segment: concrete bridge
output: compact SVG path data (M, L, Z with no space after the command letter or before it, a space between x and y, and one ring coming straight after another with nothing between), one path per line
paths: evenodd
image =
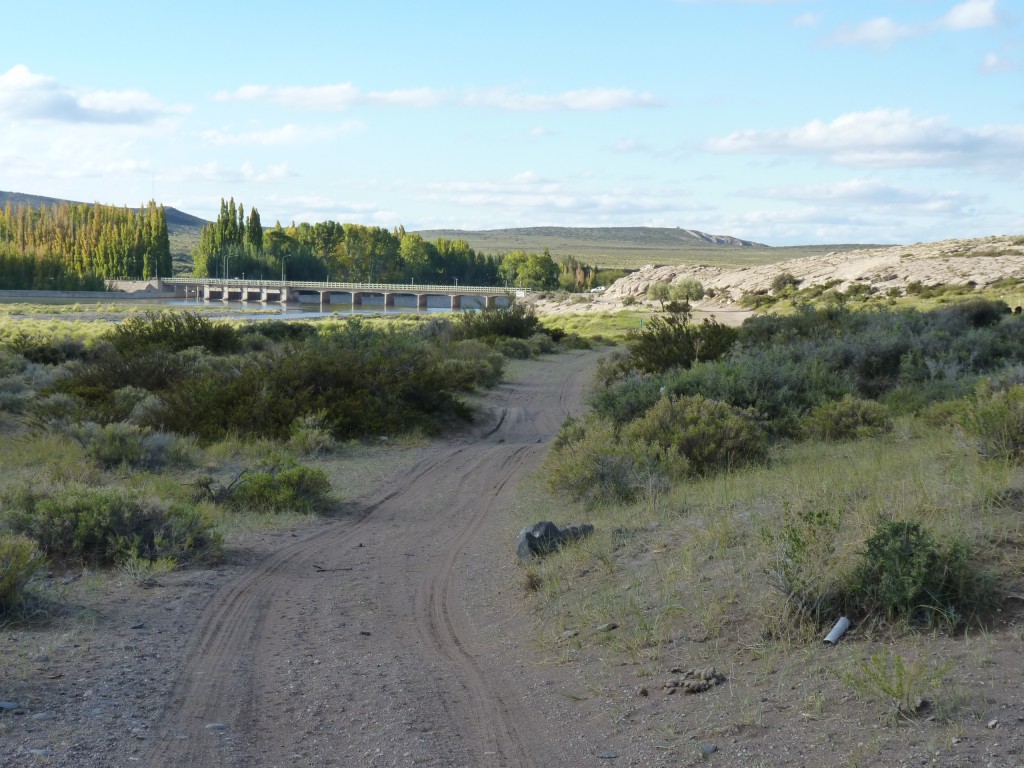
M239 278L224 279L178 277L160 279L161 286L172 287L176 298L264 303L308 303L311 297L317 296L322 307L333 303L346 304L358 307L366 303L394 308L396 297L406 297L409 305L421 309L428 309L430 297L443 297L452 310L461 310L464 298L479 297L473 304L491 307L506 305L515 297L524 297L529 290L502 287L421 285L413 283L397 284L288 281Z

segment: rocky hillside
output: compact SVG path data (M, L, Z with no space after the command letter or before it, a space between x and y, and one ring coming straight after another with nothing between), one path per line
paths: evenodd
M715 303L724 305L735 302L744 294L769 292L774 277L784 273L793 274L803 288L836 280L842 281L839 289L844 290L854 283L869 284L881 290L897 287L904 290L908 284L918 281L925 285L970 284L983 287L1005 278L1024 278L1024 235L958 240L840 252L739 269L725 269L708 266L647 266L611 285L603 297L607 300L619 301L628 296L642 297L653 282L673 282L693 277L715 293Z

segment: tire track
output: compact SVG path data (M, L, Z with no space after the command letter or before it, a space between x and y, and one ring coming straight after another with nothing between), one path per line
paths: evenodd
M408 756L422 752L421 765L526 766L547 765L561 753L542 741L546 723L480 655L460 597L460 562L493 525L494 513L506 505L518 479L539 462L543 448L566 414L578 407L583 378L592 360L579 355L540 364L530 381L504 387L495 425L485 433L440 445L387 489L366 501L357 515L287 545L214 594L193 634L180 677L157 728L145 764L153 766L410 765Z

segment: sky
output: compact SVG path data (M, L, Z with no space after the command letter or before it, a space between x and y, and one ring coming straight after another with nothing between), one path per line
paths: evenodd
M778 245L825 243L906 243L1024 232L1024 3L1020 0L630 0L569 0L264 2L86 3L55 0L45 4L9 3L3 13L0 53L0 190L134 207L150 200L213 220L224 197L259 210L263 224L331 220L408 229L488 229L528 226L676 226Z

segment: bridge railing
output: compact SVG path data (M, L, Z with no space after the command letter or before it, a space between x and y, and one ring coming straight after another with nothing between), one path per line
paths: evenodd
M272 280L241 278L199 278L178 277L161 279L162 283L173 284L204 285L214 287L280 288L368 292L409 293L482 294L498 295L505 294L526 294L533 292L529 289L524 289L508 286L504 287L455 285L440 285L409 283L395 284Z

